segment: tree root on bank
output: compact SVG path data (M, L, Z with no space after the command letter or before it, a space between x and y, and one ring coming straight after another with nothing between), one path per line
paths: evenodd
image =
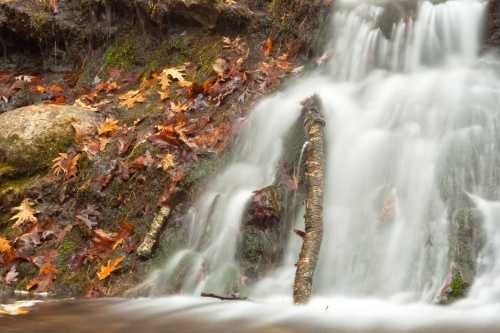
M155 246L161 231L165 223L171 212L171 208L167 206L163 206L160 210L155 217L152 222L150 228L143 241L137 249L137 254L141 257L145 258L149 258L152 256L152 252L154 247Z
M305 168L305 183L307 195L305 205L305 232L303 236L304 240L299 259L295 278L293 294L295 304L304 304L308 302L311 294L314 274L318 260L323 234L323 220L324 172L324 128L325 124L322 113L322 107L320 99L316 94L303 102L302 114L303 113L306 138L310 143L306 151L304 160Z

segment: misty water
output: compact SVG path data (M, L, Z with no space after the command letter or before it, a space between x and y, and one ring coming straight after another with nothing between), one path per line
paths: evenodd
M95 332L94 322L102 324L100 331L119 332L135 327L144 332L159 332L163 328L175 327L176 332L352 332L489 332L500 331L500 174L498 166L500 154L500 63L498 57L483 49L487 2L482 0L406 1L345 0L336 2L324 48L328 60L311 73L289 82L286 89L261 101L243 127L235 145L233 159L210 183L185 218L190 227L189 241L185 248L167 260L141 287L153 290L167 283L181 264L189 267L181 289L183 295L169 298L83 302L57 302L44 304L29 320L8 319L13 331L25 332L37 322L44 321L37 331L58 332L65 322L75 332ZM324 220L325 232L311 303L303 307L292 306L292 286L301 239L291 236L282 265L249 288L250 301L224 302L195 298L202 292L225 293L228 276L238 276L237 241L243 214L253 192L274 183L278 163L287 149L287 135L300 117L300 101L316 93L323 101L326 124L327 165ZM450 214L466 201L479 213L484 240L477 259L476 277L466 298L448 306L436 305L454 263L449 254ZM390 205L390 217L380 213L386 205ZM302 229L300 213L295 226Z

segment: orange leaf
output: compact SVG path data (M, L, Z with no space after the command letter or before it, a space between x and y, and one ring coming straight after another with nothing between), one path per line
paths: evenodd
M100 125L98 129L98 134L101 136L109 136L113 134L119 129L118 122L118 121L113 118L106 118L106 120L102 123Z
M104 280L109 277L112 273L120 268L121 264L125 258L125 256L121 256L116 259L112 261L113 260L108 260L108 262L106 265L102 265L99 272L97 274L99 280Z
M268 57L272 56L273 50L273 43L270 37L265 41L264 46L264 55Z

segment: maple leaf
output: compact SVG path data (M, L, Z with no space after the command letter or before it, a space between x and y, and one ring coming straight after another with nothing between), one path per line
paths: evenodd
M172 154L166 154L162 159L160 163L160 167L165 171L167 171L171 168L175 166L174 157Z
M122 102L120 103L121 105L126 107L129 109L134 107L136 103L141 103L145 101L145 97L141 90L133 90L126 93L119 97L119 98Z
M15 207L11 210L14 212L18 212L9 220L17 220L12 227L19 227L28 222L35 223L39 220L34 216L40 212L34 207L34 203L31 199L25 198L18 207Z
M186 88L192 86L192 82L185 79L186 73L185 75L185 70L186 70L185 66L179 66L177 67L169 68L165 68L162 72L160 76L160 82L161 86L164 91L168 89L171 83L171 78L178 81L178 84L182 87Z
M177 102L171 102L170 105L170 109L175 113L180 113L189 110L189 103L185 102L181 102L175 103Z
M98 134L101 136L109 136L113 134L119 129L118 122L116 119L109 117L102 123L100 125L98 128Z
M96 273L100 281L107 279L114 271L118 270L121 266L121 264L125 258L125 256L121 256L114 260L108 260L107 264L106 265L102 265L99 272Z
M54 163L52 167L53 173L57 176L64 174L64 180L66 181L77 175L78 169L78 163L81 157L81 153L74 154L60 153L58 157L53 160Z

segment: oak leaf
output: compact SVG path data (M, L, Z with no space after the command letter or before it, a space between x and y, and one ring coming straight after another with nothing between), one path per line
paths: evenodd
M98 275L99 280L104 280L108 278L113 272L121 268L121 264L125 258L124 256L121 256L114 260L108 260L108 261L106 265L102 265L99 272L97 272L97 277Z
M126 93L119 97L121 101L121 105L126 107L130 109L134 107L136 103L141 103L145 101L145 97L141 90L133 90Z
M65 181L70 179L76 175L78 171L78 163L81 157L81 153L74 154L60 153L58 157L53 160L54 163L52 167L53 172L56 176L63 175Z
M17 227L17 228L26 223L36 223L38 220L36 216L34 216L40 212L34 207L34 202L30 199L27 198L22 201L20 205L12 209L13 212L18 212L9 220L15 220L13 227Z
M112 118L106 118L106 119L103 123L102 122L98 128L98 134L101 136L109 136L113 134L119 129L118 122L116 119Z

